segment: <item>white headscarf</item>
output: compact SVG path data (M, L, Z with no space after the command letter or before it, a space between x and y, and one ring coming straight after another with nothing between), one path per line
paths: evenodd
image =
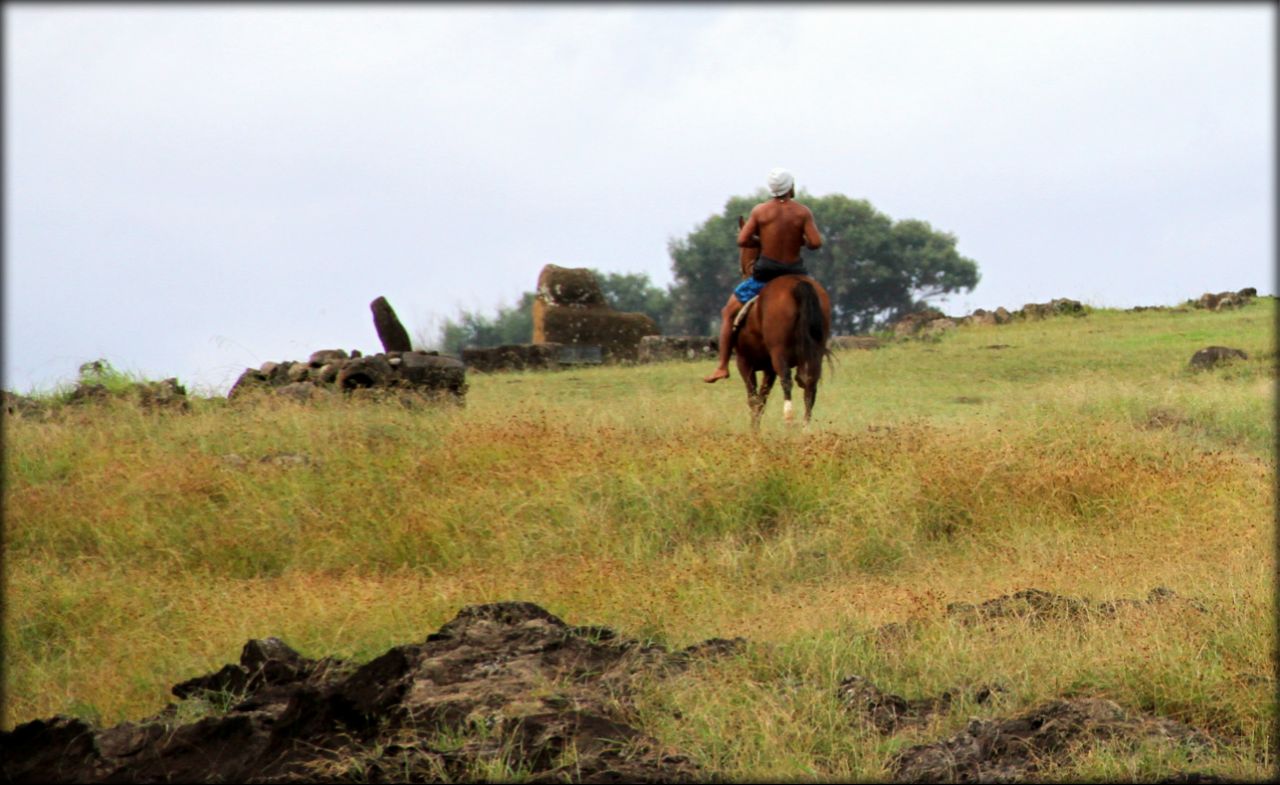
M779 167L774 169L769 172L767 180L769 189L772 195L776 197L780 197L790 191L794 185L794 178L792 174L784 168Z

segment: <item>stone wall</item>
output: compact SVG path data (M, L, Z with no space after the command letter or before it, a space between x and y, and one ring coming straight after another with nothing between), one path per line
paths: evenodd
M542 343L540 344L511 344L487 348L466 348L461 351L461 360L470 369L485 372L509 370L517 371L534 369L555 370L560 367L559 358L561 343Z
M254 391L286 395L303 401L339 393L377 392L382 391L417 394L432 399L441 399L460 404L464 402L466 393L465 366L459 360L422 351L390 352L368 355L336 349L315 351L306 362L266 362L257 369L246 369L228 392L228 399L240 398Z

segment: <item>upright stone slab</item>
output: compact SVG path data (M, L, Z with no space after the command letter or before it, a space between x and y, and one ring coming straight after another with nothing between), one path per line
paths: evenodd
M379 297L370 304L377 333L386 353L395 351L406 352L413 351L409 336L385 297Z

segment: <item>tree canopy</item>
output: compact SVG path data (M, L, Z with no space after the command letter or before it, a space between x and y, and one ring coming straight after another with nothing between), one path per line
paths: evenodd
M811 209L825 243L819 251L802 251L807 270L824 285L832 299L833 334L863 333L926 307L929 299L956 292L971 291L980 279L976 263L956 252L956 235L934 229L928 222L916 219L894 221L867 202L838 194L816 197L801 191L796 198ZM762 189L753 194L728 198L721 213L710 216L685 237L668 242L674 282L667 290L653 285L647 274L595 272L609 305L620 311L645 313L654 319L664 334L714 335L718 332L719 312L740 279L737 219L770 196ZM528 290L514 306L499 307L496 317L465 311L455 320L446 320L440 332L440 349L455 353L468 346L484 347L529 342L532 337L532 307L536 294Z
M836 194L816 198L802 191L796 199L810 208L825 242L820 251L802 251L807 270L825 286L832 300L834 334L864 332L924 307L928 299L959 291L971 291L979 279L976 263L956 252L957 237L914 218L895 222L866 201ZM669 243L673 271L671 328L698 334L713 334L726 299L740 278L736 241L738 215L745 217L756 204L770 198L763 189L752 195L730 197L722 213L711 216L687 236Z

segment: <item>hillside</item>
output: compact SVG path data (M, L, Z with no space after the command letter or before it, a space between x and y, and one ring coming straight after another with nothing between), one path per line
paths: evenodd
M374 731L330 756L325 778L393 780L410 736L433 763L401 771L442 780L574 776L563 742L554 761L514 754L502 720L573 710L632 730L654 779L934 779L938 759L981 748L1007 723L1075 729L963 770L974 778L1154 780L1177 776L1264 779L1275 766L1275 299L1265 297L1237 310L1111 311L957 330L938 339L839 352L821 387L810 429L784 427L776 390L759 437L751 436L741 381L702 384L703 365L683 363L546 372L470 374L466 407L404 408L392 404L195 401L187 414L148 413L125 404L69 405L50 418L5 417L5 729L61 714L98 729L143 719L166 726L242 715L247 686L221 683L177 701L169 689L237 661L246 640L278 638L294 651L289 679L356 701L359 668L412 646L414 664L435 656L434 635L494 602L534 603L531 618L558 631L551 649L614 645L661 663L706 641L742 640L671 668L625 667L626 679L569 690L564 670L528 670L532 694L472 705L423 729L395 714L396 749ZM1243 349L1249 358L1195 372L1189 357L1210 344ZM399 669L409 695L427 677ZM330 678L315 669L325 657L341 665Z

